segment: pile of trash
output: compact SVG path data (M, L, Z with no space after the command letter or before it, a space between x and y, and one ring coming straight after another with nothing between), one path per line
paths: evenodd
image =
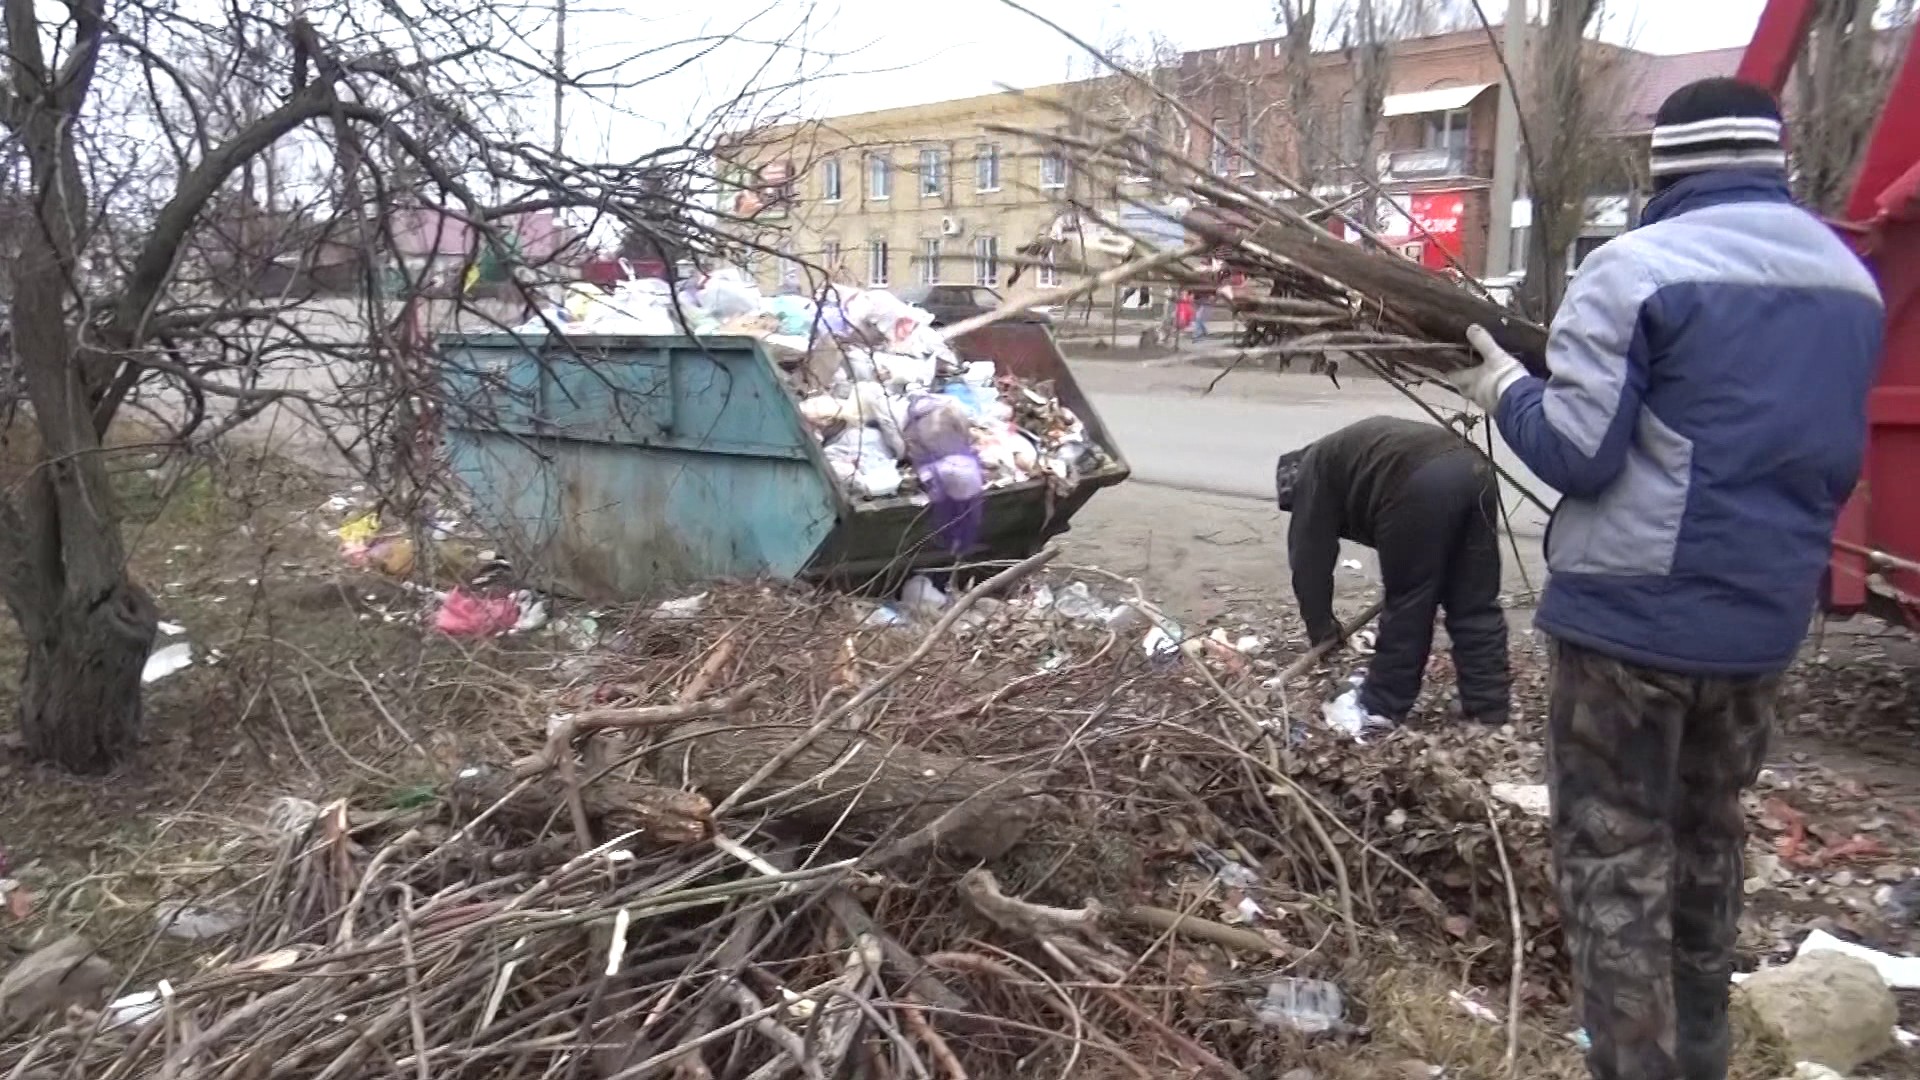
M659 279L627 279L610 295L586 283L570 286L565 300L518 328L519 332L581 334L748 336L761 341L788 381L836 479L851 496L867 500L903 497L935 506L964 540L984 491L1041 478L1068 488L1108 460L1052 385L1001 373L991 360L962 360L935 326L933 314L884 290L831 285L817 298L786 294L765 297L745 272L727 266L674 285Z

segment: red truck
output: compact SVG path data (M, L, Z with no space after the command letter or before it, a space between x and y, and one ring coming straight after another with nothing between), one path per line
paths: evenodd
M1823 598L1826 608L1835 614L1871 613L1920 629L1920 51L1909 43L1860 163L1843 220L1832 223L1875 273L1886 303L1887 327L1879 376L1868 400L1869 440L1862 480L1838 522ZM1779 95L1808 36L1819 0L1769 0L1737 75Z

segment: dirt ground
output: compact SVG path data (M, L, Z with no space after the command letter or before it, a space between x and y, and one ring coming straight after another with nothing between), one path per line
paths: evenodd
M26 761L12 732L0 729L0 855L30 891L26 921L0 913L0 967L57 928L85 930L116 956L139 953L150 930L152 904L197 876L196 895L218 897L232 882L224 860L235 830L263 828L277 798L348 798L363 806L410 806L462 765L503 755L488 733L503 724L537 731L546 720L514 672L564 679L573 646L555 629L508 649L472 649L416 629L421 596L377 575L343 570L334 535L356 493L273 460L237 460L213 469L124 471L136 572L195 648L197 664L152 688L148 740L137 755L111 777L69 777ZM1869 627L1835 627L1816 637L1788 686L1779 741L1753 808L1762 824L1755 853L1783 852L1774 877L1754 898L1745 944L1750 960L1774 954L1810 928L1827 929L1903 952L1920 944L1877 896L1895 875L1920 874L1919 659L1909 639ZM1255 661L1250 686L1298 645L1278 514L1262 502L1130 483L1095 498L1064 540L1062 563L1097 567L1139 581L1143 592L1190 627L1251 631L1272 639L1278 654ZM1395 1053L1468 1035L1498 1051L1498 1039L1411 994L1397 1023L1426 1033L1396 1035ZM1544 669L1536 641L1525 632L1526 597L1515 597L1515 656L1526 701L1513 739L1525 741L1536 724ZM1371 567L1341 571L1338 606L1351 614L1375 595ZM0 669L10 670L19 652L9 629L0 632ZM1858 852L1828 866L1820 860L1835 849ZM1436 660L1434 688L1447 684L1445 659ZM1907 1001L1908 1021L1920 1022L1920 1001ZM0 710L9 710L10 684L0 684ZM1076 577L1072 565L1058 568L1056 580Z

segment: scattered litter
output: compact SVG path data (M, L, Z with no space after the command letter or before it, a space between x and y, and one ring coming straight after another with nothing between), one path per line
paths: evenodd
M907 580L901 590L900 604L909 612L919 614L932 614L942 610L948 605L948 597L931 579L923 575L915 575Z
M1791 1080L1847 1080L1842 1074L1825 1065L1804 1061L1796 1064Z
M129 994L116 999L107 1004L105 1030L114 1030L127 1027L140 1028L159 1015L163 1008L163 1000L171 996L171 987L163 979L158 988Z
M1501 1016L1493 1009L1456 990L1449 990L1448 999L1470 1017L1485 1022L1495 1024L1501 1023Z
M1250 634L1244 634L1235 639L1233 646L1241 654L1249 656L1258 656L1266 650L1267 644L1266 640L1258 635Z
M870 612L860 625L862 629L880 629L893 628L910 625L912 620L892 606L883 605Z
M1351 572L1357 573L1363 571L1364 567L1361 561L1354 559L1348 559L1341 562L1341 567Z
M1342 1026L1344 1015L1344 1002L1340 989L1327 981L1294 977L1286 977L1269 984L1264 998L1253 1003L1252 1008L1256 1019L1265 1027L1308 1035L1326 1034Z
M1164 626L1157 624L1150 628L1142 643L1143 650L1149 660L1159 664L1169 663L1177 659L1181 651L1181 642ZM1170 623L1175 633L1179 631L1178 626Z
M1104 617L1105 627L1116 633L1126 633L1149 621L1149 616L1132 602L1121 602L1108 610Z
M152 653L144 664L141 677L142 685L151 684L188 667L193 663L193 652L191 643L183 642L167 646Z
M1493 797L1536 817L1547 817L1550 809L1549 792L1545 784L1518 784L1506 782L1497 782L1489 786Z
M188 904L183 902L174 901L160 904L155 911L156 925L163 936L177 940L195 942L205 941L221 937L243 928L247 921L244 913L235 911Z
M1894 925L1909 926L1920 920L1920 879L1909 879L1898 884L1885 886L1876 897L1884 917Z
M1085 583L1076 581L1069 584L1056 594L1053 603L1053 610L1063 617L1077 621L1106 621L1111 609L1095 597Z
M1196 856L1221 884L1227 887L1243 889L1259 885L1260 879L1256 872L1208 845L1195 842L1194 847Z
M1822 930L1815 929L1802 941L1796 953L1796 958L1816 951L1832 951L1856 958L1873 966L1889 988L1903 990L1920 989L1920 957L1899 957L1865 946L1844 941Z
M1356 741L1360 741L1369 721L1367 713L1359 704L1357 691L1350 689L1322 706L1322 719L1328 727Z
M1592 1046L1591 1037L1583 1026L1566 1036L1570 1043L1583 1052L1590 1051Z
M590 650L598 644L600 628L598 620L592 615L555 620L549 624L550 629L565 642L568 647L576 651Z
M516 598L518 617L512 629L513 633L527 633L536 631L546 626L549 620L549 606L546 600L528 591L522 591Z
M167 621L162 621L157 624L157 630L162 634L168 636L179 636L185 632L185 627L179 624Z
M1357 632L1348 639L1348 646L1356 655L1365 656L1375 655L1377 640L1377 633L1371 629L1364 629Z
M343 546L356 545L363 547L369 544L380 530L380 520L377 514L369 512L355 517L342 524L336 531L336 535Z
M706 607L709 597L708 593L704 592L683 598L665 601L658 604L650 617L655 620L667 621L690 619L700 614Z
M435 629L452 637L492 637L514 630L522 616L520 604L514 596L487 598L479 597L457 587L446 594L435 617Z

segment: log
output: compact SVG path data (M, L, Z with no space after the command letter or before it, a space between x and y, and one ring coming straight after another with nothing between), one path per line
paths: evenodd
M760 789L774 793L766 808L782 821L821 835L837 828L863 834L905 837L936 823L957 807L962 811L940 824L937 848L971 859L996 859L1022 839L1044 809L1036 783L969 760L923 751L871 735L832 729L821 733L764 780ZM658 767L677 777L683 767L695 791L718 800L733 792L794 743L795 730L787 727L734 727L716 719L686 725L677 735L688 740L685 750L662 754Z
M1256 229L1249 241L1336 281L1379 304L1390 313L1433 341L1461 343L1461 361L1466 360L1466 330L1473 325L1486 326L1500 345L1515 355L1532 374L1545 378L1546 330L1404 259L1283 224L1269 224Z
M670 787L624 781L608 777L583 785L579 792L586 817L600 837L638 832L634 846L642 848L668 848L707 839L711 834L711 803L704 796ZM550 772L528 781L528 788L501 807L488 822L512 836L535 838L568 815L569 786L565 779ZM525 779L510 769L481 766L462 770L449 788L449 802L462 820L469 820L496 803L517 783Z

